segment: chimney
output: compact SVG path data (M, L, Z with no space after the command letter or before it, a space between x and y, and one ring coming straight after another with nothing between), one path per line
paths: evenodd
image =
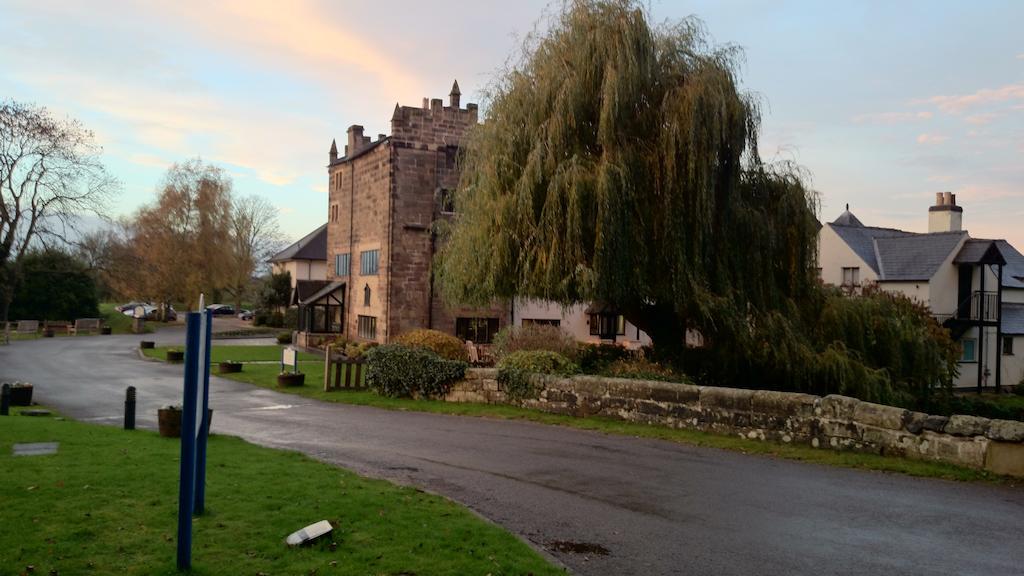
M348 144L346 148L346 155L350 156L356 154L363 145L364 141L363 136L364 127L359 125L353 125L348 128L347 134L348 136Z
M332 164L336 162L338 158L338 150L336 145L336 141L332 139L332 144L329 153L330 163Z
M936 204L929 208L929 233L946 232L962 232L962 218L963 208L956 205L956 196L950 192L940 192L936 194Z
M460 100L461 92L457 80L455 80L452 87L450 94L450 107L457 109L461 108L460 107Z

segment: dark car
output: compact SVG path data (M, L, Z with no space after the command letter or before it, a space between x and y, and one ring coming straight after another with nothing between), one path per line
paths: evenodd
M230 316L235 314L234 308L230 305L220 304L212 304L206 307L206 309L211 311L213 315L228 315Z

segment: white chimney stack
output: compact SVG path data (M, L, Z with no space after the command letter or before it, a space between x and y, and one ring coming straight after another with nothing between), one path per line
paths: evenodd
M950 192L938 192L936 195L936 204L929 208L929 233L944 232L958 232L962 231L962 218L963 208L956 205L956 196Z

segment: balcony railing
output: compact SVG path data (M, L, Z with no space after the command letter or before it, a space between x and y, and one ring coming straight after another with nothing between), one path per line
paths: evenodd
M975 320L992 321L996 321L998 317L998 309L999 305L997 292L984 292L976 291L972 293L971 302L970 319ZM982 313L983 311L984 317L982 318Z

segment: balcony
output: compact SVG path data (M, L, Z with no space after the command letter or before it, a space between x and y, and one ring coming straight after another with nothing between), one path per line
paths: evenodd
M979 320L987 322L995 322L998 317L999 304L997 292L985 291L987 292L974 291L971 296L969 316L969 320ZM982 317L981 311L985 317Z

